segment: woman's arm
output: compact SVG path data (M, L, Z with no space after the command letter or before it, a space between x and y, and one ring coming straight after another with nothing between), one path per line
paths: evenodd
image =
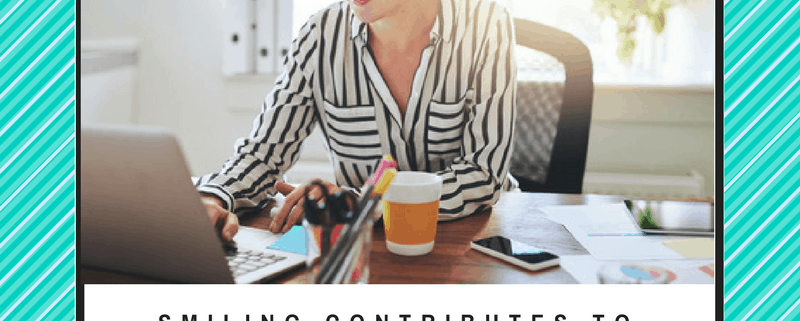
M477 68L472 80L475 92L474 104L468 112L464 133L462 140L463 156L456 158L449 169L437 173L443 177L443 187L440 205L439 220L448 220L472 214L494 204L499 198L501 192L508 179L507 175L514 134L516 91L516 66L514 54L515 39L512 18L502 6L496 6L494 15L489 18L487 34L483 39L478 60L473 62Z
M214 195L220 199L227 211L238 212L260 208L268 203L276 192L275 183L299 158L301 143L312 131L318 116L315 109L309 74L305 72L315 58L318 36L316 24L309 22L301 30L299 35L293 42L292 51L284 60L284 72L277 78L274 88L264 101L262 111L255 120L251 134L247 137L239 139L236 143L235 152L218 173L203 176L198 182L197 188L201 193Z

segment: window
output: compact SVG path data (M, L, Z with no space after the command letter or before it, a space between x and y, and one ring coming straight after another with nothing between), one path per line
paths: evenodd
M710 86L713 82L714 58L714 2L710 0L640 0L620 1L598 0L494 0L506 5L517 18L527 19L558 28L574 35L586 44L593 57L595 82L599 84L690 85ZM602 19L595 9L605 5L614 6L628 3L631 7L616 7L621 11L630 12L636 6L664 5L663 33L656 34L647 18L640 16L635 21L636 26L629 39L635 44L627 43L621 55L616 21L608 16ZM310 16L336 0L296 0L293 13L293 37L297 35L299 29ZM525 49L519 49L518 54L519 68L525 68Z
M710 0L654 0L620 1L598 0L562 0L558 1L536 0L503 0L516 17L535 21L571 33L586 44L593 58L595 83L602 84L690 85L711 85L713 81L714 59L714 3ZM656 19L656 24L662 24L664 30L658 35L652 28L652 22L643 16L635 18L635 30L630 35L631 42L620 47L617 22L607 14L603 19L594 8L611 8L619 14L634 12L642 6L653 6L662 5L663 22Z

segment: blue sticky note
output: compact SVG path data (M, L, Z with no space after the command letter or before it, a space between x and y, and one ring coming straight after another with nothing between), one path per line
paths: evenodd
M307 251L305 241L305 229L301 226L294 226L286 233L275 242L266 248L305 255L307 254Z

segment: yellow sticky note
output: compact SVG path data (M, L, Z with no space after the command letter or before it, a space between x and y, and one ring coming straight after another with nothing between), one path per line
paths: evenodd
M672 249L687 258L714 258L714 243L713 238L692 238L688 239L673 241L665 241L664 245Z

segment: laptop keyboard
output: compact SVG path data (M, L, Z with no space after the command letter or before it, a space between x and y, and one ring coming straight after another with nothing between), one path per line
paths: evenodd
M234 277L253 271L278 262L287 258L279 255L265 253L252 250L241 249L235 252L228 252L227 257L229 268Z

